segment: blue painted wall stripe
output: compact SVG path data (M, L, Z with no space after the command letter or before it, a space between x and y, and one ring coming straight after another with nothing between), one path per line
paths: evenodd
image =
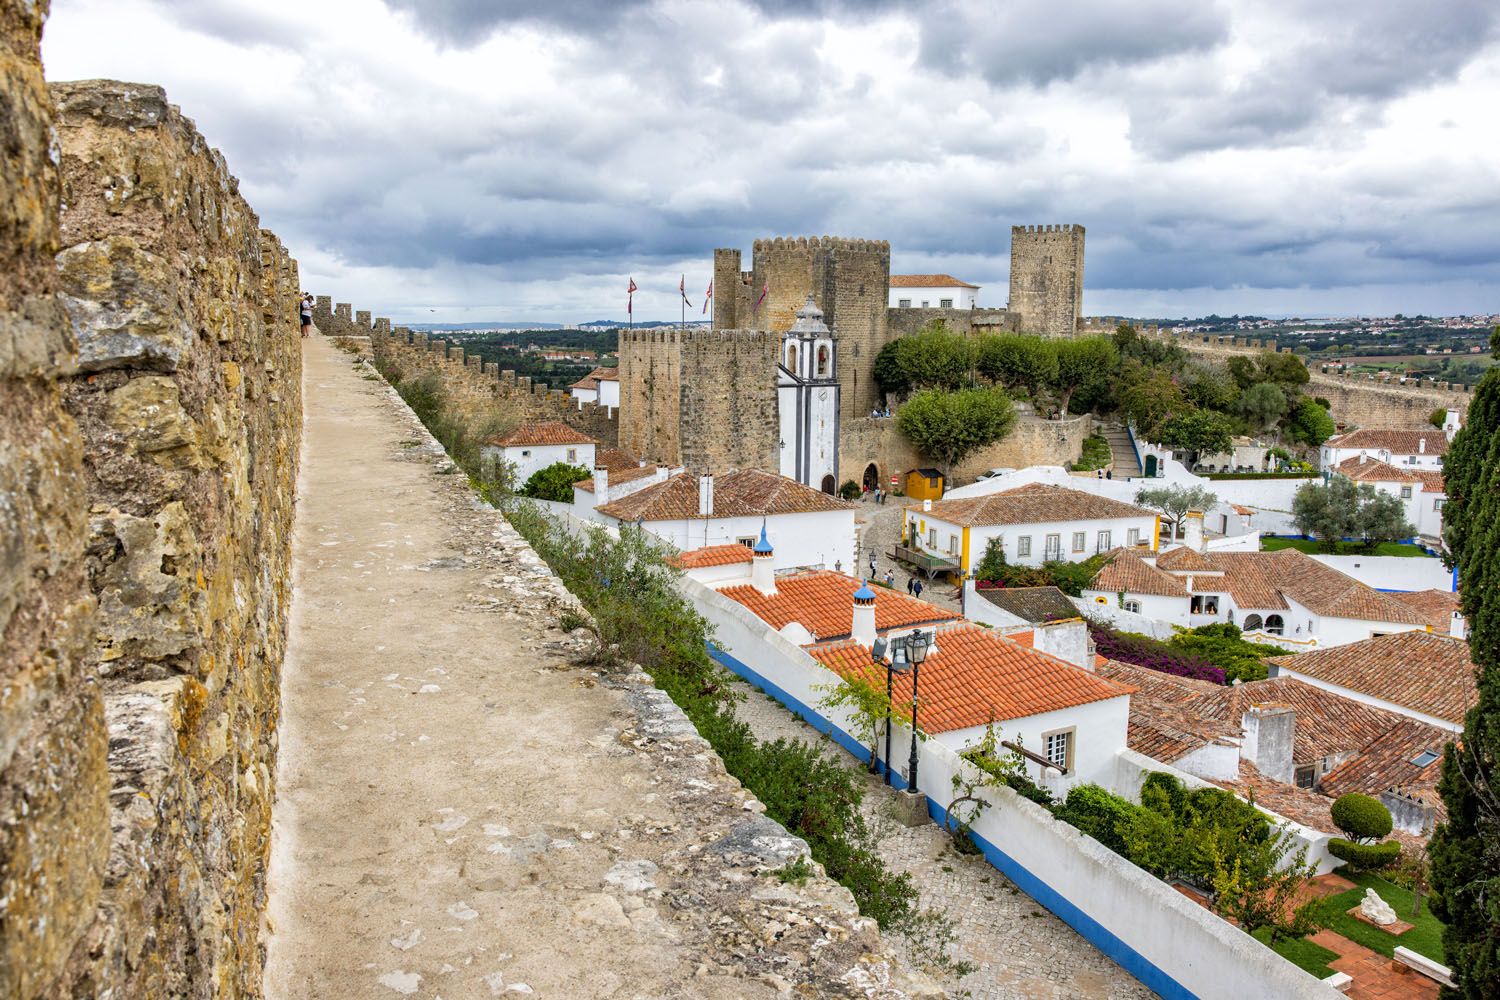
M1197 996L1175 980L1050 886L982 836L971 834L986 860L1041 905L1056 915L1084 938L1137 979L1166 1000L1198 1000ZM869 760L872 752L818 713L727 652L710 643L707 648L711 657L730 671L774 697L790 711L833 739L842 747L864 762ZM929 816L941 824L947 819L944 807L924 795ZM892 771L891 783L902 791L908 786L900 772Z

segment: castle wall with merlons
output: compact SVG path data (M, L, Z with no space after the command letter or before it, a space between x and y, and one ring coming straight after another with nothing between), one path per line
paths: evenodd
M0 7L7 58L0 70L11 141L0 145L0 251L7 259L0 285L0 365L6 421L0 421L0 511L6 550L0 566L0 952L0 996L92 996L255 997L261 992L263 907L290 576L290 541L301 419L297 265L244 201L225 163L158 87L93 80L44 88L36 53L44 4Z
M1013 226L1010 260L1009 310L1020 317L1020 329L1024 332L1056 337L1072 335L1082 315L1082 296L1084 284L1084 227L1079 224Z

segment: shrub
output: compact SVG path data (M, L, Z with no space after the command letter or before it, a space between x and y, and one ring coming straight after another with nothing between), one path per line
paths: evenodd
M1210 681L1219 684L1225 683L1225 672L1204 658L1175 649L1170 645L1142 635L1122 632L1091 622L1090 631L1099 654L1110 658L1172 675Z
M1342 838L1330 838L1328 845L1329 852L1355 870L1364 871L1382 869L1394 863L1400 855L1400 843L1395 840L1389 840L1376 844L1366 844L1353 842Z
M558 502L571 502L573 498L573 485L590 477L590 471L584 467L561 462L557 462L538 470L529 477L522 490L522 494L526 497Z
M839 494L844 500L851 501L859 499L863 492L860 484L851 479L844 482L840 488Z
M1085 784L1072 788L1065 801L1055 812L1058 819L1068 823L1117 853L1126 854L1125 843L1120 830L1140 807L1096 784Z
M1100 435L1094 434L1086 438L1082 445L1080 458L1072 467L1074 471L1093 471L1102 469L1111 464L1112 460L1112 454L1108 441Z
M1390 833L1393 825L1391 815L1386 806L1377 799L1360 793L1348 793L1337 798L1331 807L1331 815L1334 822L1350 839L1366 844L1384 837Z

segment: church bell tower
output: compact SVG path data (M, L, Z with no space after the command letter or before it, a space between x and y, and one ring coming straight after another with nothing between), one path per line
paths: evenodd
M806 303L797 311L795 324L784 334L777 372L781 474L826 493L836 493L838 486L838 452L840 389L838 381L836 341L823 319L823 314L809 294Z

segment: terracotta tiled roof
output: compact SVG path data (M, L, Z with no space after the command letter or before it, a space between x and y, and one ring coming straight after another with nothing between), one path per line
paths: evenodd
M1319 784L1320 790L1333 798L1352 791L1378 796L1381 791L1395 790L1416 796L1437 806L1441 801L1435 790L1441 771L1441 756L1446 745L1455 739L1455 734L1413 719L1405 719L1364 749L1359 755L1337 767L1322 778ZM1438 754L1439 758L1424 765L1415 762L1427 751Z
M542 445L594 444L595 440L561 421L542 420L540 421L525 421L508 434L490 439L487 444L503 447Z
M647 466L630 466L619 470L609 469L609 483L611 487L654 475L658 468L652 464ZM594 480L591 476L574 484L575 488L592 493L595 489Z
M1245 713L1254 705L1278 704L1290 706L1296 714L1293 759L1296 764L1305 764L1339 753L1363 750L1401 722L1401 717L1290 677L1277 677L1238 685L1218 687L1198 702L1196 709L1205 718L1238 727Z
M1033 624L1055 620L1077 617L1081 614L1078 609L1061 590L1054 586L1039 586L1035 587L997 588L978 589L975 593L991 604Z
M1284 549L1273 552L1208 552L1206 558L1224 571L1223 579L1194 586L1198 591L1227 590L1241 610L1284 610L1289 608L1285 598L1291 598L1319 615L1401 624L1422 625L1426 622L1406 606L1295 549Z
M1412 468L1409 473L1423 484L1423 490L1425 494L1446 494L1446 485L1443 471L1432 469Z
M755 470L737 470L715 476L712 517L736 517L846 510L854 510L856 505L813 489L786 477ZM696 476L682 473L597 508L600 512L623 521L642 519L647 521L699 519L699 482Z
M1188 753L1210 743L1240 737L1239 724L1202 716L1198 706L1200 701L1221 689L1209 682L1178 677L1135 665L1105 659L1095 667L1101 676L1137 687L1137 693L1132 695L1127 740L1128 747L1164 763L1173 763Z
M1431 629L1439 635L1448 635L1452 626L1452 614L1460 609L1460 602L1457 593L1433 589L1413 592L1388 592L1389 597L1401 603L1423 618Z
M925 274L901 275L891 274L890 279L890 287L897 288L953 287L978 288L979 286L963 281L947 274Z
M618 381L618 370L614 368L597 367L581 379L570 386L572 388L594 389L598 387L598 382L605 380Z
M1466 641L1448 636L1424 631L1410 631L1377 637L1331 648L1294 655L1269 658L1267 662L1288 670L1460 725L1467 710L1477 698L1475 670Z
M1256 512L1253 508L1238 504L1231 503L1229 505L1235 510L1237 514L1244 515L1252 515Z
M1111 554L1089 585L1089 589L1112 593L1122 591L1137 594L1176 597L1187 597L1188 593L1182 580L1147 563L1133 551L1117 547Z
M780 576L776 580L777 595L769 597L747 584L724 588L721 593L743 605L778 631L795 620L821 641L849 636L852 625L853 593L861 586L858 579L831 571L813 571ZM876 631L930 624L957 619L958 615L941 607L882 586L871 587L875 593Z
M1326 440L1325 447L1340 449L1365 449L1389 451L1394 455L1428 454L1433 455L1445 455L1450 444L1444 431L1436 429L1426 429L1365 428ZM1425 453L1420 444L1425 441Z
M1336 466L1335 471L1356 482L1386 483L1391 482L1407 484L1420 481L1412 472L1386 462L1366 456L1356 456L1344 460Z
M729 544L703 547L683 552L671 558L672 563L683 570L739 564L750 564L754 558L748 546L735 543Z
M1158 569L1176 572L1183 571L1194 571L1218 573L1223 572L1201 553L1185 545L1178 545L1160 554L1155 561Z
M936 733L966 729L1127 695L1134 689L1011 641L987 629L965 622L937 629L937 650L921 664L918 723L925 731ZM806 647L809 654L845 678L862 678L877 686L885 683L885 670L874 667L866 647L849 640ZM894 701L910 703L912 678L908 673L895 676Z
M1155 518L1154 512L1106 497L1045 483L1032 483L1011 489L978 497L933 501L929 511L919 504L908 506L907 510L926 513L929 517L955 524L969 526L1040 523L1090 519Z
M1315 791L1276 781L1265 776L1249 761L1241 759L1239 763L1239 777L1234 780L1222 780L1215 783L1253 801L1259 806L1284 818L1310 828L1327 832L1337 832L1337 828L1333 825L1330 812L1332 799Z
M631 453L624 449L612 446L596 448L595 461L595 467L604 466L611 474L641 467L641 462ZM646 466L652 468L655 466Z

